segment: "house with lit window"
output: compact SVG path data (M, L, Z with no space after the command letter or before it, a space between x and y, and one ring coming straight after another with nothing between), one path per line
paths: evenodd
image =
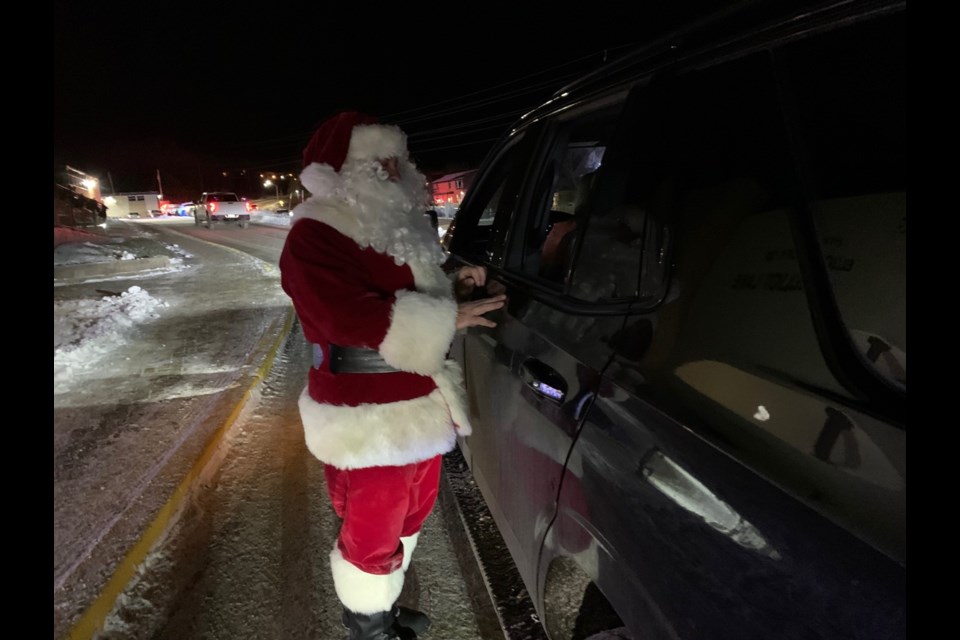
M470 170L447 174L436 179L431 182L432 197L434 206L440 207L447 205L459 206L476 173L476 170Z

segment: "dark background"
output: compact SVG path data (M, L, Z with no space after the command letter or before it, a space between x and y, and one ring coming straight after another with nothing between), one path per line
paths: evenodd
M316 125L341 108L367 111L407 131L413 158L428 177L477 167L496 138L525 111L543 101L566 82L691 19L702 17L709 2L675 2L623 4L585 3L564 8L555 3L523 9L506 4L342 4L138 3L82 3L57 1L54 7L54 168L67 164L100 178L106 191L156 190L159 170L166 196L176 201L193 199L202 190L231 188L252 199L266 195L259 175L265 172L300 172L302 150Z

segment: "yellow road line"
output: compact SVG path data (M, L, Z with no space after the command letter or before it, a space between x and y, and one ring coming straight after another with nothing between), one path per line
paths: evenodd
M243 395L226 420L215 432L197 460L139 540L120 563L100 594L71 629L68 635L69 640L86 640L94 637L102 628L119 595L123 592L150 550L168 528L196 481L205 471L205 467L212 458L231 427L235 422L255 389L263 380L271 368L277 353L292 326L294 314L292 306L287 309L283 328ZM260 352L259 344L254 353Z

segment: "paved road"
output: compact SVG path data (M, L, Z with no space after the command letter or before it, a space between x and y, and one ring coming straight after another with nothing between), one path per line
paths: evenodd
M69 588L80 579L85 588L55 589L55 637L63 637L100 592L108 591L112 572L114 593L105 612L104 638L226 638L340 639L339 608L326 562L340 525L326 500L322 467L305 448L295 402L309 366L307 346L297 323L285 335L276 321L290 311L280 292L276 263L287 229L253 225L245 229L163 225L148 228L156 242L189 251L193 266L184 272L139 280L140 285L188 310L162 332L166 359L162 376L145 375L140 384L182 389L186 362L212 350L234 379L222 392L188 397L184 402L194 405L195 434L184 436L186 414L181 402L142 400L142 408L124 412L96 410L101 442L133 428L144 442L133 459L159 456L178 439L188 441L151 483L143 481L141 464L111 463L90 478L92 465L117 451L93 446L80 477L87 488L101 482L137 508L120 509L121 501L102 499L89 489L78 495L73 484L59 483L63 517L91 520L77 515L81 506L94 500L102 512L85 535L75 535L77 548L90 541L91 531L109 532L65 582ZM439 505L427 522L400 601L430 612L436 623L428 638L448 640L498 640L505 637L472 552L451 491L444 491ZM160 510L172 510L140 559L122 558ZM135 425L165 423L167 415L172 425L159 444ZM177 505L168 503L175 482L186 475L193 479ZM85 416L72 416L72 433L85 433L92 417L88 406ZM76 283L59 291L59 295L84 295L94 283ZM137 356L142 375L157 354L148 348ZM95 406L117 406L106 387ZM262 383L255 383L257 365L270 358ZM133 385L124 392L128 398L146 395L142 386ZM129 577L117 584L117 572L133 562ZM112 469L121 469L122 487L108 479ZM65 445L54 458L69 460L71 447ZM107 526L121 511L125 527ZM189 464L203 455L209 454L202 468ZM275 338L276 354L262 347ZM233 420L228 409L245 407ZM149 419L137 420L139 413L150 413ZM230 426L217 432L215 422ZM165 398L156 388L152 397ZM254 391L245 401L242 391Z

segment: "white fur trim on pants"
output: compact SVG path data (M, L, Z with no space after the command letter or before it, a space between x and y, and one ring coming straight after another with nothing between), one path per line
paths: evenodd
M402 572L406 572L411 562L413 553L417 545L417 544L420 533L419 531L409 536L400 538L403 548Z
M457 306L455 300L440 298L413 291L404 290L398 292L392 309L390 326L378 350L388 364L398 369L423 375L433 375L442 369L456 330Z
M400 568L386 575L371 574L362 571L343 557L339 549L336 546L330 554L331 568L336 592L342 604L351 611L366 615L389 610L400 596L404 582L404 572Z

